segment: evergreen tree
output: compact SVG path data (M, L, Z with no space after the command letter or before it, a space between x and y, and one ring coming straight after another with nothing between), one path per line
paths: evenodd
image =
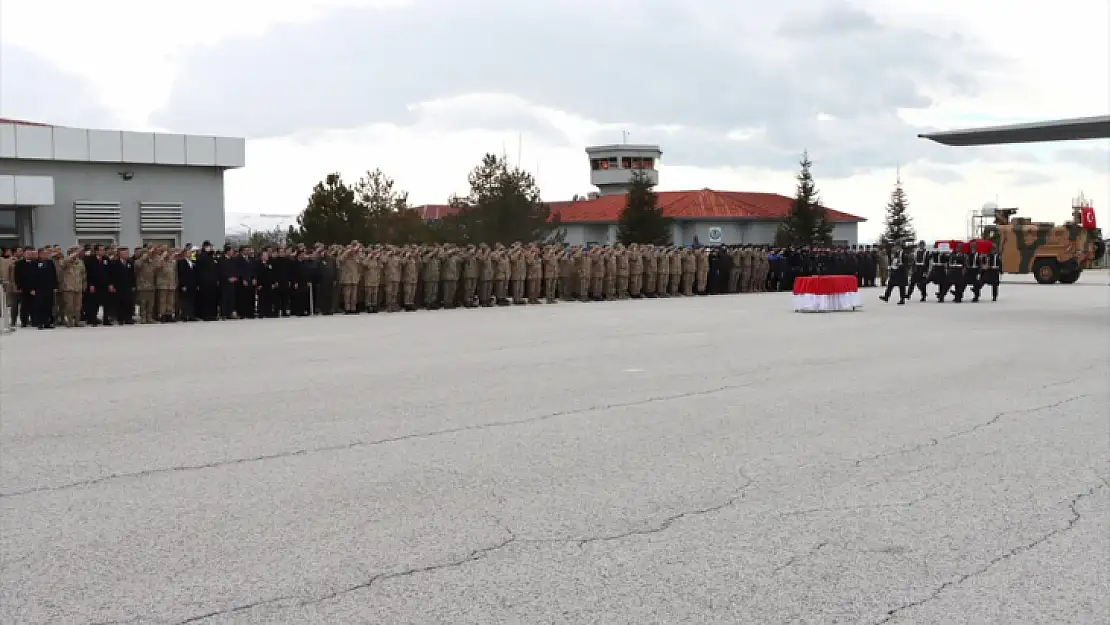
M657 195L654 191L654 185L647 174L640 169L633 173L630 189L626 196L626 204L619 216L619 241L624 244L641 243L659 245L671 245L672 237L670 220L664 217L657 205Z
M480 164L468 176L470 191L467 197L453 197L450 202L458 210L435 229L449 240L460 243L500 243L549 241L559 233L558 218L552 219L549 207L541 201L540 191L532 175L518 167L511 167L505 159L487 153Z
M812 161L808 158L808 152L804 152L800 165L800 170L796 178L797 182L795 197L787 220L780 225L775 236L776 244L795 246L826 246L831 244L833 225L827 218L827 211L821 204L811 172Z
M365 206L368 217L368 233L362 242L385 243L400 245L412 243L429 243L434 240L433 231L418 213L408 205L408 193L397 189L394 180L378 169L368 173L355 184L354 190L359 203Z
M908 201L899 175L886 208L885 228L880 240L885 244L890 244L910 240L916 240L916 234L912 224L912 219L908 213Z
M332 173L315 186L306 207L297 217L297 226L293 233L292 243L310 245L316 242L327 244L346 244L353 240L365 241L371 233L368 207L359 201L355 191L343 181L340 173Z

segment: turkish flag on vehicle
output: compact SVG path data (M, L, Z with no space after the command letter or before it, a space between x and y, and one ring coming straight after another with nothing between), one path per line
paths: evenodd
M1084 229L1093 229L1097 227L1096 220L1095 211L1093 207L1081 207L1081 224Z

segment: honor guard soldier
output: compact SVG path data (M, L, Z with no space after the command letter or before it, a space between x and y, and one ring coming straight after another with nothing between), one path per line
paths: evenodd
M965 262L966 267L964 284L972 290L973 294L976 292L976 286L979 280L979 246L982 242L973 240L968 244Z
M979 255L978 261L979 267L978 280L973 287L973 302L978 302L982 288L986 284L990 284L992 292L992 301L997 301L998 291L1000 280L1000 257L992 243L991 251Z
M917 248L913 251L912 264L912 274L910 278L907 298L912 297L915 286L920 292L920 302L926 301L928 278L928 267L930 254L926 247L925 241L919 241Z
M896 245L890 250L889 275L887 282L885 294L879 298L888 303L892 290L897 287L900 298L897 305L904 305L907 297L906 288L908 267L903 263L904 255L903 249L900 245ZM880 251L880 254L886 254L886 251Z
M947 265L947 282L941 294L940 301L944 302L944 296L950 286L953 293L953 302L960 303L967 285L966 278L966 255L962 247L958 247L950 253Z
M938 287L937 295L938 301L942 302L949 286L948 282L947 267L950 255L949 250L937 250L932 253L929 265L929 282L936 284Z

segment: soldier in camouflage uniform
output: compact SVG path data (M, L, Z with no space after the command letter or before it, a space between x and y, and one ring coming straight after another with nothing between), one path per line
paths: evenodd
M616 298L623 300L629 298L629 286L631 265L630 260L630 253L623 245L618 243L615 250L616 260Z
M340 293L343 310L346 314L353 314L357 312L358 294L357 289L360 277L360 261L359 254L362 245L356 241L340 253L338 262L339 272Z
M700 248L695 253L695 268L696 272L695 283L695 287L697 295L703 295L707 294L709 271L709 248Z
M474 306L475 299L478 293L478 282L480 274L480 259L478 255L478 251L475 246L471 245L467 247L462 255L462 302L465 307L470 308Z
M608 248L603 250L604 269L603 288L603 299L607 301L615 300L616 296L616 282L617 262L615 250Z
M369 251L362 260L362 279L364 294L364 300L367 312L374 313L378 312L381 300L380 291L383 269L379 250L375 249Z
M155 252L151 250L142 250L136 254L135 266L136 284L140 323L149 324L154 322L156 311L155 278L157 266Z
M152 261L154 272L155 304L155 317L159 322L172 322L175 309L175 293L177 285L176 274L176 261L175 254L170 250L158 247L152 253Z
M559 251L553 246L548 246L544 249L542 257L544 288L544 293L547 303L551 304L556 302L559 295L559 278L561 271Z
M82 295L86 287L85 283L86 269L82 256L80 247L71 247L64 258L58 264L61 270L61 278L59 282L59 287L62 302L59 317L59 321L69 327L84 326L81 321L82 303Z
M667 248L660 248L656 254L656 264L657 268L656 283L656 297L669 297L669 290L672 277L670 274L671 267L670 254Z
M642 292L645 296L653 298L658 296L659 256L659 252L655 245L647 245L642 248L641 252L644 276L643 281Z
M439 305L440 259L439 252L433 248L422 252L421 257L423 262L422 269L422 290L424 307L429 310L437 309Z

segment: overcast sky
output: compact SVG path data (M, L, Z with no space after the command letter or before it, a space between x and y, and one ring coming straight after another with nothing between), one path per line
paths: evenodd
M409 191L415 203L443 203L452 192L465 193L466 174L485 151L503 152L537 174L546 200L558 200L589 191L586 144L621 141L659 143L663 148L660 188L791 192L799 154L808 148L825 204L867 217L863 237L876 235L899 165L919 231L929 239L964 235L967 212L995 199L1036 218L1062 220L1079 190L1094 198L1101 222L1110 226L1110 150L1107 142L996 148L945 148L915 138L923 130L1108 113L1110 109L1110 4L1104 0L1056 0L1050 3L936 0L760 0L562 0L556 3L527 0L203 0L155 2L136 0L1 0L0 5L0 115L64 125L248 136L248 167L227 175L227 208L230 213L297 213L314 183L333 170L352 177L379 166Z

